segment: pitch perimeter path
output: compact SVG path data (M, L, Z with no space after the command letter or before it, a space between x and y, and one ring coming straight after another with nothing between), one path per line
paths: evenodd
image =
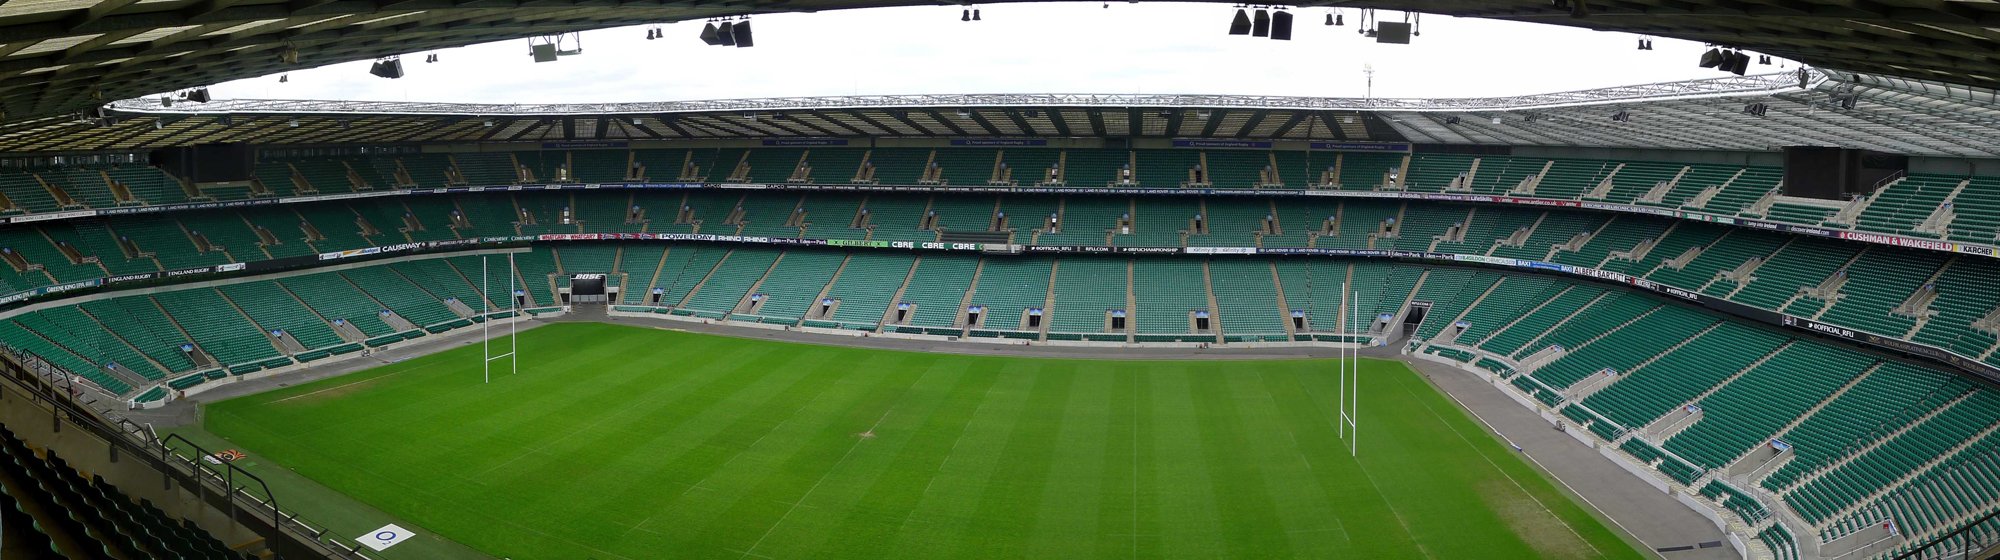
M1334 432L1332 363L1325 360L1219 361L1092 361L933 354L779 343L599 324L552 324L522 334L522 347L541 359L481 386L476 351L452 350L378 369L209 405L206 424L268 470L280 465L431 531L496 557L538 558L1637 558L1641 556L1406 367L1386 360L1364 362L1363 435L1358 462ZM421 559L421 548L396 548L383 556Z

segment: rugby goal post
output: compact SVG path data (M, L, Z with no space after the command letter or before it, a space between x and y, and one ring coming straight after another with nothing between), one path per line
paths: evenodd
M519 314L517 302L515 279L517 275L513 253L507 253L507 271L508 289L506 293L508 306L498 311L508 312L507 346L505 352L497 355L492 352L491 344L492 338L490 326L495 310L491 309L489 267L489 255L481 255L482 270L481 293L482 313L481 328L484 382L490 384L491 378L491 362L501 359L510 359L510 373L518 374L518 356L517 329Z
M1342 284L1342 309L1347 310L1346 317L1339 317L1337 356L1338 384L1338 431L1341 438L1350 443L1350 456L1358 456L1358 431L1356 427L1356 420L1358 405L1358 384L1359 376L1357 360L1359 346L1353 346L1349 333L1354 327L1354 321L1359 315L1353 304L1358 304L1358 293L1350 292L1348 285Z

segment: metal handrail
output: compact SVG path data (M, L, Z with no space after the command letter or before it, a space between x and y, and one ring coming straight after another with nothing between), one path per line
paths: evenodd
M177 439L207 456L206 450L176 434L160 440L151 430L117 415L95 411L78 402L71 387L58 386L54 378L59 377L66 382L71 377L66 370L22 349L0 343L0 354L9 359L0 360L0 377L12 379L34 402L47 403L54 421L52 428L59 432L65 421L112 446L113 458L121 451L139 458L161 472L163 486L170 490L177 479L185 485L194 484L202 494L202 502L229 512L232 520L255 519L268 515L272 522L267 539L273 543L284 540L282 533L289 531L301 538L291 540L312 546L325 557L370 560L374 558L358 550L325 538L326 531L306 524L295 514L286 514L277 507L275 496L261 478L230 464L228 472L219 474L196 460L172 453L173 447L166 443ZM238 472L256 482L263 490L268 501L243 492L234 482ZM219 505L207 499L210 482L221 485L226 505ZM238 496L250 498L248 503L237 500Z

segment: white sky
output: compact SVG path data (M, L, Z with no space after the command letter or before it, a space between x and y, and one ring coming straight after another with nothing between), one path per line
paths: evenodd
M1695 64L1704 45L1659 37L1653 51L1636 51L1637 36L1546 25L1427 16L1411 45L1381 45L1359 35L1360 12L1345 9L1345 27L1324 26L1325 9L1299 9L1291 42L1225 34L1234 9L1221 4L1052 2L982 5L982 22L961 22L958 6L892 8L756 16L753 48L710 47L697 40L702 21L663 25L664 39L646 41L646 26L583 32L583 53L551 63L532 63L525 39L438 51L441 63L423 63L427 51L404 54L405 79L389 80L368 75L368 61L291 72L286 84L274 75L225 83L211 88L216 98L247 98L534 103L653 101L862 94L977 93L1165 93L1358 97L1365 94L1363 65L1374 66L1374 95L1381 97L1471 97L1527 94L1722 76ZM1383 21L1401 21L1402 13L1383 11Z

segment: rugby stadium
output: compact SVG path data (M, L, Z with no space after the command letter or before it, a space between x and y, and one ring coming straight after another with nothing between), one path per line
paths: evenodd
M1407 42L1416 13L1566 27L1701 43L1713 77L1498 97L1313 97L1182 93L853 95L544 104L211 97L215 84L359 60L384 79L403 75L403 56L497 41L529 42L531 57L557 59L577 32L703 22L702 42L751 47L752 15L916 6L901 1L685 2L206 2L191 0L0 0L0 479L0 558L210 559L1541 558L1939 559L2000 557L2000 77L2000 6L1966 1L1683 3L1645 0L1374 2L1208 6L1247 36L1361 27L1362 41Z

